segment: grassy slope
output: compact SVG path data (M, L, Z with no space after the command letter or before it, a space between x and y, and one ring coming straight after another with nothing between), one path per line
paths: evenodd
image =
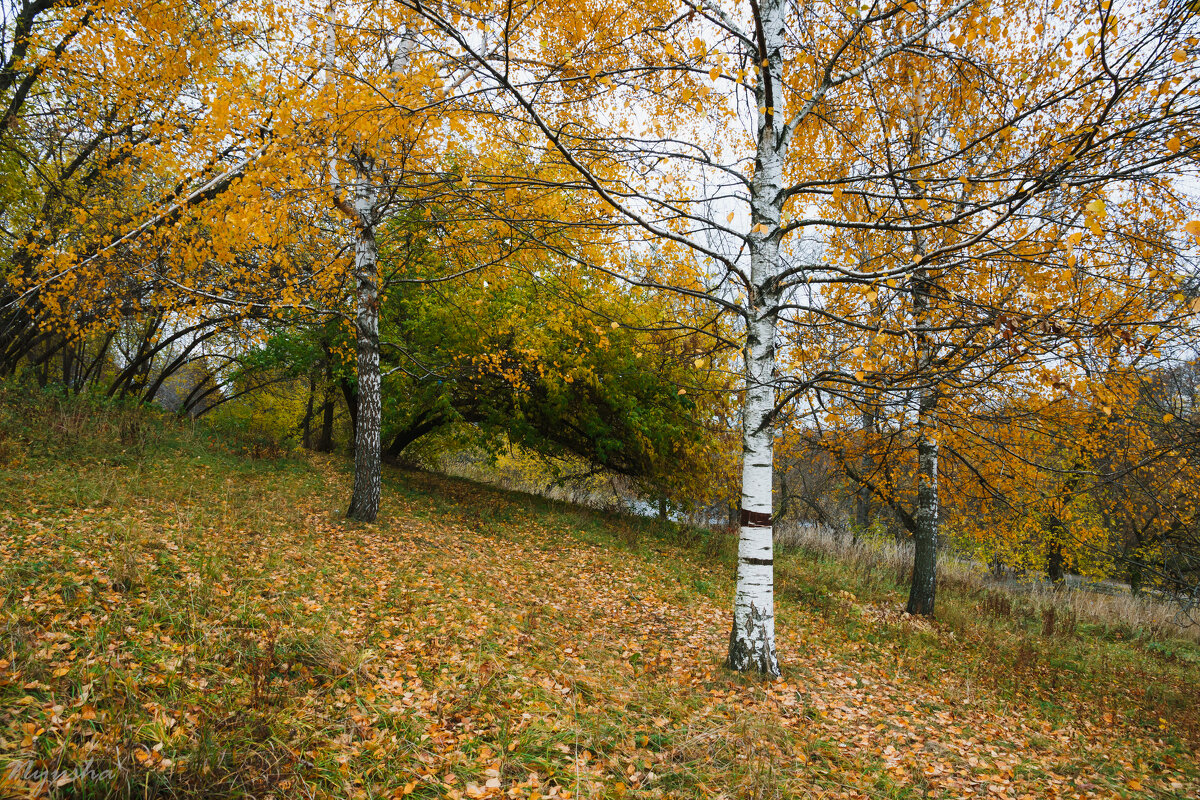
M732 676L720 666L727 631L732 566L725 537L615 517L425 474L390 472L378 525L349 524L339 516L350 486L343 462L313 458L256 458L211 436L130 413L17 402L0 396L0 622L0 760L65 770L86 763L116 775L62 785L62 796L306 796L815 797L1189 797L1200 793L1194 745L1199 737L1195 651L1183 643L1147 643L1120 631L1042 637L1040 620L984 614L985 599L948 586L936 625L904 618L896 576L853 570L799 552L780 557L779 645L785 679L769 684Z

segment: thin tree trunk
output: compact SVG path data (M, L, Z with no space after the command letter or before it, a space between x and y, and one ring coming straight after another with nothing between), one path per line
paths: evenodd
M82 389L92 378L94 372L95 374L95 380L99 381L103 372L104 363L115 334L114 332L110 331L105 336L95 356L89 364L85 367L79 380L79 388Z
M764 65L763 76L756 89L758 106L756 157L750 189L751 231L747 240L751 260L744 351L743 463L736 593L727 660L728 668L774 676L780 675L775 643L772 494L774 465L775 345L780 297L779 287L781 220L785 197L783 168L787 150L785 134L786 109L783 103L782 58L785 24L782 0L765 0L750 4L757 20L753 62Z
M327 385L322 410L322 419L319 437L315 447L315 451L327 453L333 451L333 430L335 407L332 385Z
M344 399L347 405L351 427L351 443L353 447L357 441L358 413L358 394L354 384L345 379L341 379L340 385Z
M938 472L939 447L936 390L928 389L922 391L918 421L918 486L917 491L916 530L914 534L914 566L907 609L910 614L933 616L935 604L939 517Z
M355 264L358 414L355 435L354 489L347 516L360 521L373 522L377 517L381 493L381 392L377 247L374 232L374 218L378 191L372 182L370 167L359 159L354 208L358 217Z
M62 381L66 390L70 391L75 389L73 378L76 371L78 362L76 345L66 345L62 351Z
M1047 557L1047 574L1050 580L1057 586L1061 586L1065 580L1066 574L1064 552L1060 541L1055 539L1050 542ZM1053 523L1054 528L1061 530L1066 527L1057 519Z
M921 388L918 393L917 474L917 505L914 536L914 564L907 609L910 614L933 616L935 605L939 517L938 474L939 436L938 425L938 388L934 385ZM935 352L928 330L931 322L931 279L926 269L919 269L914 277L913 306L916 335L916 355L919 369L932 369ZM924 250L919 243L918 254Z
M774 430L771 418L775 402L774 372L775 318L760 314L751 324L746 347L746 398L743 428L743 466L737 580L733 625L729 643L728 666L737 671L753 670L768 675L779 675L774 632L772 487Z
M315 413L315 380L310 374L309 379L309 389L305 414L301 425L302 431L302 448L312 450L312 423Z
M854 539L857 540L857 535L866 531L870 525L870 490L865 484L860 483L855 500L856 504L855 513L856 528ZM861 418L861 429L863 436L864 451L860 471L863 476L870 476L874 466L871 454L867 449L870 445L870 438L874 430L874 420L872 410L864 409Z

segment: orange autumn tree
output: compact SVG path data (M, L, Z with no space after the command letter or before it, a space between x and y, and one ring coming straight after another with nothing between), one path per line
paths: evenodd
M1136 405L1139 382L1162 368L1193 332L1192 306L1179 286L1190 269L1176 234L1187 206L1174 202L1155 178L1147 185L1110 183L1107 189L1126 198L1098 219L1088 212L1102 207L1095 194L1085 194L1074 213L1076 233L1068 223L1049 228L1046 241L1027 236L1008 249L1021 258L989 256L938 271L938 359L926 362L913 358L903 333L909 313L899 285L827 292L826 299L851 313L858 308L860 332L848 331L810 358L810 369L821 369L848 355L861 365L853 379L825 392L818 423L805 438L809 446L832 454L838 467L856 487L887 507L916 536L920 527L911 476L918 470L920 436L918 398L932 386L938 389L939 444L946 457L937 466L935 487L947 504L942 520L960 544L967 540L988 557L1027 567L1035 561L1060 580L1065 558L1102 569L1106 560L1100 514L1091 498L1100 483L1112 484L1112 471L1099 467L1105 438L1117 438L1118 425L1094 423L1097 416ZM861 237L845 238L846 258L865 259L877 252ZM1067 422L1070 409L1093 422L1090 427ZM1073 525L1064 520L1072 508L1079 515Z
M62 351L64 376L75 382L116 370L109 392L124 395L139 382L143 400L151 400L170 370L184 368L216 340L255 336L253 319L293 307L305 290L294 262L308 260L297 238L299 216L273 213L282 187L302 171L276 143L290 126L314 72L296 57L293 41L274 32L292 25L290 13L270 4L241 5L158 2L140 6L100 2L68 3L25 3L11 33L14 45L4 78L10 112L3 134L19 165L4 173L14 201L6 205L3 322L0 326L7 372ZM113 355L126 330L146 331L136 350ZM162 366L158 375L138 376L156 358Z
M853 220L868 220L886 208L909 219L909 231L881 234L865 226L848 225L826 240L825 256L864 276L858 287L834 284L798 306L795 395L818 389L806 415L818 444L837 448L840 466L859 487L859 524L865 524L866 497L878 494L913 533L915 549L909 612L933 613L939 519L939 453L945 425L960 425L991 404L992 392L1023 391L1021 376L1070 359L1071 342L1179 315L1167 305L1181 272L1162 265L1177 261L1177 235L1188 212L1164 163L1190 169L1188 159L1177 159L1182 108L1173 106L1175 90L1194 85L1194 75L1182 70L1168 77L1144 70L1136 34L1121 49L1105 39L1118 26L1106 8L1097 18L1056 19L1048 10L1013 10L1031 15L1029 36L998 41L974 32L949 36L963 56L955 62L916 53L894 61L895 70L871 87L870 99L854 109L845 136L856 139L856 160L846 166L848 181L858 174L894 176L870 195L834 188L830 200ZM1068 136L1098 98L1086 89L1097 42L1129 70L1130 84L1114 91L1101 122ZM1044 194L1026 196L1010 214L963 214L1032 181L1047 186ZM908 446L914 449L915 501L904 509L896 505L897 456L903 463ZM1084 56L1073 56L1067 37L1081 31L1079 40L1093 42ZM816 331L828 316L850 323L822 338ZM1161 69L1182 63L1175 53L1162 52ZM1149 120L1157 136L1143 136Z
M5 142L3 253L3 320L0 327L5 372L13 372L24 357L46 358L91 328L105 326L139 304L136 284L115 279L105 263L113 244L163 208L161 202L196 190L205 195L227 186L226 165L208 161L208 154L190 149L191 135L205 126L209 107L194 101L206 84L225 72L235 81L240 77L233 54L245 44L238 33L214 31L213 17L196 16L197 8L165 3L135 9L119 3L29 3L20 5L8 35L0 88L7 109L1 134ZM255 145L235 138L226 141L230 162ZM176 185L179 178L206 164L211 168L206 180Z

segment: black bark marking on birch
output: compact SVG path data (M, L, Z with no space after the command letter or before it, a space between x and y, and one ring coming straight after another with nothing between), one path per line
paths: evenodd
M740 527L771 527L773 523L773 518L771 514L747 510L743 508L740 512Z
M773 558L764 559L760 558L750 558L748 557L740 559L742 563L757 566L773 566Z

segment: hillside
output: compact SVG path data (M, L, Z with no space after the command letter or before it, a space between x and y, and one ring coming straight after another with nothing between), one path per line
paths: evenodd
M351 479L341 458L286 454L136 412L6 396L0 404L0 548L3 639L0 643L0 762L14 796L45 793L48 773L57 796L120 797L821 797L836 798L1001 797L1190 797L1199 793L1200 694L1194 645L1146 632L1048 621L1012 602L947 585L938 623L903 617L899 576L849 568L799 551L780 555L779 645L784 679L763 684L722 669L733 586L729 537L592 511L429 474L389 470L378 524L350 524L341 517Z

